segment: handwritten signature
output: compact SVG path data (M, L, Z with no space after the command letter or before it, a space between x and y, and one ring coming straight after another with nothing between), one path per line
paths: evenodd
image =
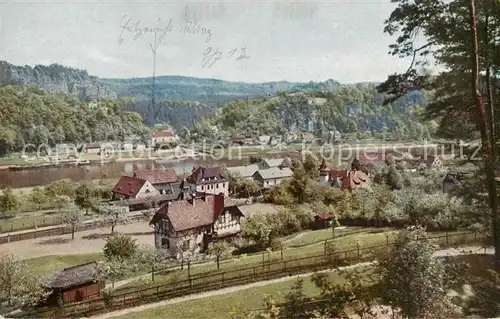
M219 48L208 47L203 53L202 64L202 68L210 68L218 61L224 58L226 59L230 59L235 55L239 48L235 48L228 53L227 56L224 56L222 51L219 50ZM252 58L246 54L246 47L240 47L239 50L239 54L235 60L240 60Z
M166 25L167 26L161 27L140 27L140 20L132 24L132 19L125 15L122 18L120 25L121 30L118 41L118 44L122 44L124 40L123 39L124 32L133 33L133 41L135 41L145 34L155 34L155 41L154 48L152 45L151 48L155 51L163 41L167 34L173 31L173 22L171 18ZM158 22L163 22L159 17Z

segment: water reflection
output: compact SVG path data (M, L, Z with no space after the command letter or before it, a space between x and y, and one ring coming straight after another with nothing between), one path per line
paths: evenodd
M55 168L43 168L31 170L19 171L0 170L0 187L11 187L15 188L24 187L30 187L44 185L60 179L70 179L75 181L105 178L116 178L122 175L132 175L133 171L141 169L160 169L171 168L175 169L178 174L188 173L192 170L193 166L202 165L224 165L231 166L244 165L248 160L223 160L217 161L190 160L178 162L163 163L159 163L155 161L147 160L146 161L124 162L116 162L103 165Z

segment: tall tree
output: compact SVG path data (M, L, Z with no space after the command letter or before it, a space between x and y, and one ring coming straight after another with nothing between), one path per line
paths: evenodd
M484 0L477 4L471 0L425 0L421 1L395 0L397 7L386 21L385 33L398 36L395 43L390 46L391 54L404 58L411 57L412 61L406 73L390 75L386 81L379 86L378 90L389 95L386 103L394 102L409 93L419 89L432 90L432 98L425 111L425 117L439 121L438 133L445 137L458 139L472 138L476 132L480 133L483 149L484 182L488 190L490 217L496 253L496 262L500 264L500 248L499 219L495 179L495 166L498 161L498 155L495 149L498 142L497 127L499 123L495 114L499 101L498 97L500 88L496 73L490 70L499 70L500 60L497 50L500 27L500 4L495 0ZM429 63L425 59L430 56L446 70L432 76L424 69ZM483 95L488 96L489 103L484 104ZM416 38L423 43L418 46Z
M34 276L30 269L24 262L20 260L13 254L9 252L0 252L0 297L5 298L9 306L14 305L28 305L33 306L44 300L50 293L46 282L40 278Z
M83 223L84 219L83 211L78 207L75 204L72 208L63 215L63 223L70 226L71 228L72 240L74 240L74 237L76 229L79 226Z

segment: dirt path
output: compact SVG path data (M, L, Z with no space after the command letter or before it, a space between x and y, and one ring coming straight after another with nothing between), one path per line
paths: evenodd
M110 233L110 227L75 232L75 239L71 241L71 234L57 236L43 237L36 239L24 240L1 245L0 249L10 251L21 259L26 259L51 255L84 254L102 252L105 244L105 240ZM129 235L136 239L138 244L150 245L154 245L154 240L153 229L149 226L147 221L141 221L123 225L118 225L116 231L125 235Z
M307 273L291 276L243 285L230 287L218 290L212 291L175 298L158 302L135 307L111 312L104 314L91 317L91 319L99 319L116 318L122 315L154 308L156 308L187 301L228 294L247 289L264 286L268 285L310 276L316 272ZM458 249L452 248L440 250L435 253L434 256L439 257L478 254L494 254L494 249L477 246L469 246ZM365 267L376 263L376 261L371 262L366 262L339 268L321 271L321 273L330 272L340 272L342 271L360 267Z

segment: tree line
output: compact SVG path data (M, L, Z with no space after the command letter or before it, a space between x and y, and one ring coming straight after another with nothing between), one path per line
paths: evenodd
M110 101L100 101L93 104L83 102L72 96L55 93L48 93L34 87L22 88L10 86L0 87L0 124L3 128L0 132L0 157L10 151L18 151L28 144L33 144L37 147L43 144L52 146L63 143L71 143L78 144L83 142L102 141L107 140L120 141L131 135L141 135L146 133L147 129L144 125L142 117L138 113L126 111L120 100Z

